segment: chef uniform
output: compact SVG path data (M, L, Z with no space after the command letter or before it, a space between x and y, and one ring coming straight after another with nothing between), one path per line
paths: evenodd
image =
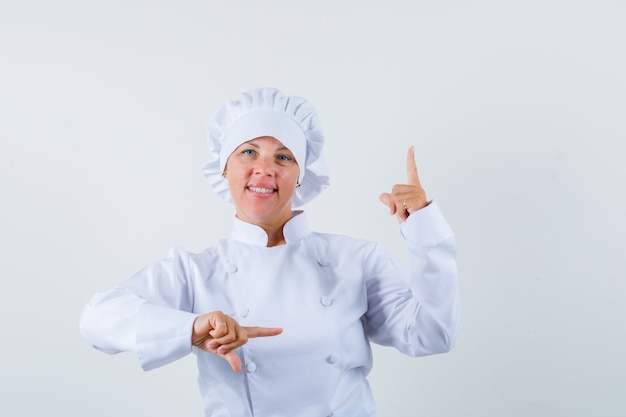
M167 364L193 352L197 356L200 389L207 417L368 417L376 415L373 398L366 378L372 366L371 342L391 346L412 357L448 352L455 343L459 318L455 236L434 201L413 213L400 226L409 254L408 270L403 270L378 243L334 234L317 233L311 230L304 212L297 210L283 228L285 244L267 248L267 235L261 227L234 218L231 235L200 253L191 253L179 248L173 248L167 258L149 265L112 289L95 295L85 308L81 320L81 331L86 340L96 348L107 353L130 351L136 354L143 369L148 370ZM294 197L294 204L300 205L317 195L328 183L321 157L322 141L316 114L305 99L283 96L277 89L258 89L226 104L211 118L209 134L214 152L203 171L219 195L230 201L228 191L217 177L233 149L250 138L272 134L292 150L297 160L307 162L299 177L302 184ZM193 323L197 316L217 309L230 316L243 326L282 327L284 333L271 337L253 338L235 351L243 364L242 372L234 372L223 358L193 347L191 343ZM303 125L300 145L280 137L288 132L292 139ZM279 117L257 130L266 112ZM254 128L232 128L243 119ZM226 133L238 129L243 136L234 139ZM290 115L289 127L281 126L285 114Z

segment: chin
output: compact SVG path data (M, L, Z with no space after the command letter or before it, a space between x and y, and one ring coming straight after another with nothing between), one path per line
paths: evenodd
M266 223L274 221L280 221L284 217L290 218L292 213L291 206L286 208L282 207L281 208L273 207L259 207L259 205L245 207L243 210L240 210L241 214L247 218L251 221L261 223Z

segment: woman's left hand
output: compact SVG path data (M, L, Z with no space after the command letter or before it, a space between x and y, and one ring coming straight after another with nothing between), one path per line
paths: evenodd
M425 192L420 183L414 156L414 148L412 145L407 152L407 172L408 184L397 184L392 187L391 193L383 193L378 197L381 201L390 208L390 214L396 216L399 222L405 222L409 215L428 205Z

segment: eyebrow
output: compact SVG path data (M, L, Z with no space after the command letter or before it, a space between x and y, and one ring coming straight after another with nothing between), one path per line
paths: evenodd
M239 146L241 146L245 144L252 146L258 149L260 148L260 146L250 141L246 142ZM274 151L284 151L286 150L291 152L290 149L285 146L278 148Z

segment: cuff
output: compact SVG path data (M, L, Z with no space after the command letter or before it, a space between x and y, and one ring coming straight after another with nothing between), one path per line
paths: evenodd
M409 215L406 221L400 224L400 229L403 237L410 245L414 245L422 247L436 245L454 236L454 233L440 210L436 202L432 201L429 205Z
M137 319L137 330L136 337L137 355L142 369L147 371L167 364L183 357L190 353L192 349L191 341L193 324L197 316L195 314L152 304L145 303L140 309Z

